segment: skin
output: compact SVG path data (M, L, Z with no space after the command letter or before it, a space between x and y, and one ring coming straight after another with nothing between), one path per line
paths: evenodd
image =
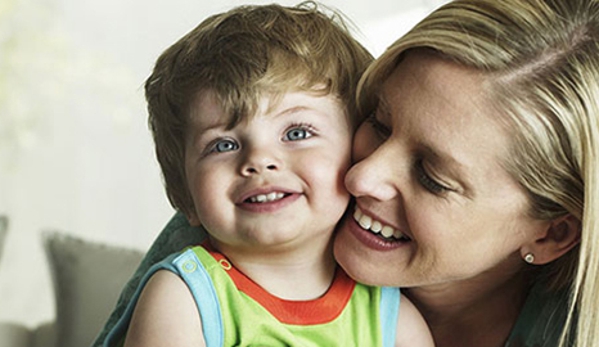
M377 112L358 129L354 142L353 153L356 163L347 174L345 182L360 212L352 216L350 212L339 228L334 247L336 259L348 273L358 281L371 284L408 287L407 294L421 311L430 326L437 346L502 346L507 338L526 296L528 288L522 255L539 244L553 227L552 221L541 221L531 218L527 212L529 207L525 192L500 164L509 153L509 134L495 119L502 116L491 107L488 81L485 76L429 53L415 51L408 54L383 84ZM373 226L375 221L392 228L398 238L387 238L363 229Z

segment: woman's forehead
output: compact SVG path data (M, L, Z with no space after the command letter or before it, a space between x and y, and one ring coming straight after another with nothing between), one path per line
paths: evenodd
M385 82L380 94L378 117L385 119L401 139L424 153L434 153L437 158L456 170L471 173L498 170L502 170L501 163L509 151L509 136L497 118L500 116L493 104L489 101L488 80L484 75L473 69L468 68L430 54L410 53L396 68Z

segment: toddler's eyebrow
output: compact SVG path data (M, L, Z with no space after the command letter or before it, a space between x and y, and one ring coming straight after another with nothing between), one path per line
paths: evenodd
M283 116L286 115L298 113L302 111L311 110L311 108L307 106L299 105L301 106L294 106L287 108L282 109L281 111L275 110L273 111L279 111L275 113L271 112L270 112L272 116L277 117Z
M222 119L211 123L205 124L198 124L197 120L195 123L192 119L189 124L191 125L187 131L186 131L189 143L195 145L197 145L200 140L202 136L209 132L214 131L227 129L229 123L228 120Z

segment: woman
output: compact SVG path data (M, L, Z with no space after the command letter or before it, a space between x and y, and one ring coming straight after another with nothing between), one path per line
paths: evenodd
M423 314L431 328L437 346L567 346L599 346L598 253L599 224L597 220L599 132L599 2L592 0L458 0L438 9L390 47L365 73L360 86L362 111L373 115L357 130L353 152L356 163L346 175L346 186L355 199L354 213L340 225L335 244L335 257L350 275L363 283L402 287ZM401 231L401 238L381 236L384 228Z

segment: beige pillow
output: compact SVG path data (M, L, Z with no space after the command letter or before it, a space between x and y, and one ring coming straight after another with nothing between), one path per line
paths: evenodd
M139 264L144 252L90 242L58 232L44 232L43 237L44 247L49 261L55 292L57 317L56 322L57 346L66 347L73 347L90 346L108 318L116 303L120 292Z
M15 323L5 322L0 322L0 347L30 347L31 337L32 333L26 326Z

